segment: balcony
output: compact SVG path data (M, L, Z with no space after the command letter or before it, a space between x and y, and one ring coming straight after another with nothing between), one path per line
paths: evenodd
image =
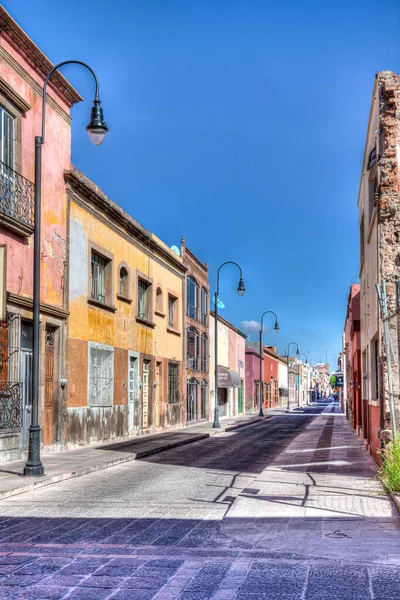
M4 163L0 161L0 226L5 227L17 234L26 237L31 235L34 230L34 184L12 169Z

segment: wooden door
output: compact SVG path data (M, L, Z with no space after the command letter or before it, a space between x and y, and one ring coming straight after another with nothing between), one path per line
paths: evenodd
M47 445L51 444L52 440L53 412L54 390L54 329L47 329L46 333L45 352L45 395L44 428L44 444Z
M241 414L243 411L243 381L241 381L241 387L238 388L238 414Z

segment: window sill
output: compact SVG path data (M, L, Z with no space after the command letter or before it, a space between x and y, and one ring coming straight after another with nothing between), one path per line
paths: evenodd
M168 332L178 336L181 336L181 331L170 326L167 326L167 330Z
M87 300L88 304L101 308L107 311L115 313L118 309L114 306L109 305L105 303L98 301L92 298L88 298Z
M164 313L161 311L156 310L154 311L155 315L165 318L166 317L166 313Z
M126 303L130 304L134 301L132 299L120 294L117 294L117 298L118 300Z
M136 320L137 322L149 327L154 328L156 324L153 322L149 320L136 316Z

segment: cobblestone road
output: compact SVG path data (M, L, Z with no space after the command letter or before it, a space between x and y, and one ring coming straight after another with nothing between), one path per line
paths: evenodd
M400 536L398 519L375 479L375 467L359 441L350 430L343 416L314 407L170 451L44 488L0 502L0 599L127 600L365 600L400 600Z

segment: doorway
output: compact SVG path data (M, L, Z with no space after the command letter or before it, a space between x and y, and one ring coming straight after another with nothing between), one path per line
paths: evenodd
M155 393L156 399L155 397L156 413L156 427L162 427L162 388L161 384L162 378L162 362L156 362L155 381Z
M33 323L26 321L20 321L17 316L14 325L20 324L20 351L19 355L20 363L20 371L19 378L22 383L22 420L21 443L21 449L27 449L29 441L29 428L31 423L32 401L32 360L33 338Z
M54 389L54 341L55 329L51 327L46 328L45 353L45 386L44 409L44 445L48 445L52 443L53 417Z
M198 381L193 379L188 381L187 386L187 422L193 422L197 420L197 389Z
M227 389L225 388L218 388L218 399L219 413L220 417L225 417L227 414Z
M142 429L148 429L149 423L148 405L149 403L149 381L150 361L145 360L143 363L142 391Z
M135 420L137 424L138 406L137 390L138 374L138 358L131 352L129 352L128 373L128 430L132 432L135 428Z
M241 414L243 413L243 380L241 380L241 385L238 389L238 413Z

